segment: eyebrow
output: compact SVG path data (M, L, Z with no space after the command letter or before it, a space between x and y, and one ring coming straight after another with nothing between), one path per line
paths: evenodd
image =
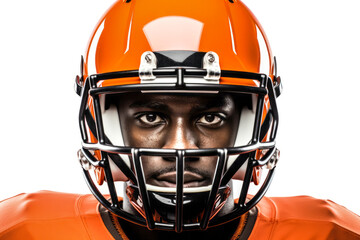
M156 101L152 101L140 100L134 102L129 105L129 108L143 108L160 109L165 110L169 109L168 105L163 102ZM203 104L194 104L193 108L191 108L195 111L202 111L213 108L223 107L228 105L226 99L224 98L215 98Z
M143 101L137 101L129 105L129 108L139 108L143 107L144 108L161 109L168 109L168 106L165 104L161 102L155 101L145 101L141 100Z
M228 106L228 105L227 101L223 98L221 99L215 99L210 101L205 104L195 104L193 108L194 111L204 111L213 108L220 108Z

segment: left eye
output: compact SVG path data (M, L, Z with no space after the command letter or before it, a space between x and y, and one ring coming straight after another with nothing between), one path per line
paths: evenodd
M151 113L147 113L149 114L144 114L138 118L142 123L149 125L155 125L159 124L163 122L163 120L159 115Z
M198 120L198 124L199 123L203 125L215 125L219 124L223 122L223 118L215 114L207 114L203 116Z

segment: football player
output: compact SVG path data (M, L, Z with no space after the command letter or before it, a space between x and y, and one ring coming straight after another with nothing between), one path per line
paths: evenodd
M93 195L79 195L49 192L19 195L0 203L1 214L8 216L7 221L1 220L0 239L237 239L360 239L360 217L333 202L306 197L272 198L264 197L274 175L280 154L275 142L279 119L276 102L282 91L281 79L277 74L277 65L265 33L257 19L243 3L237 0L199 0L193 1L127 0L116 2L103 16L92 35L84 58L81 58L81 73L76 78L75 91L81 98L79 121L82 143L78 156L85 179Z

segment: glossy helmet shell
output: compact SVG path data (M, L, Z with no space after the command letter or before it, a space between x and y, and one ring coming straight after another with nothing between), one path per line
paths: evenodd
M221 69L254 72L259 72L261 59L268 60L268 72L262 72L271 75L273 71L273 59L267 38L260 24L248 8L240 1L231 2L226 0L217 1L213 0L183 1L150 1L134 0L129 2L118 1L108 10L98 24L89 43L85 60L85 76L90 74L135 69L139 68L141 55L146 51L158 51L183 50L205 52L211 51L216 52L221 60ZM259 40L263 41L267 51L267 56L261 56Z

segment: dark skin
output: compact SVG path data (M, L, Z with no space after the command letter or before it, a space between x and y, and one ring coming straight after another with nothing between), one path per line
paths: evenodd
M189 95L179 94L174 95L142 93L128 93L116 97L111 100L117 104L125 145L146 148L193 149L230 147L234 145L239 117L238 99L228 94ZM168 231L149 231L145 228L121 221L119 221L131 239L140 239L145 235L147 239L197 239L205 237L209 239L229 239L237 227L238 219L229 223L216 227L211 228L206 231L198 231L184 232L180 234ZM176 187L176 174L175 161L170 157L152 156L142 158L145 177L147 184L163 187ZM217 161L217 157L208 157L186 158L184 178L184 187L195 187L206 186L211 184ZM231 195L219 215L232 211L233 205L233 200ZM124 210L134 213L135 211L126 197L123 203Z

